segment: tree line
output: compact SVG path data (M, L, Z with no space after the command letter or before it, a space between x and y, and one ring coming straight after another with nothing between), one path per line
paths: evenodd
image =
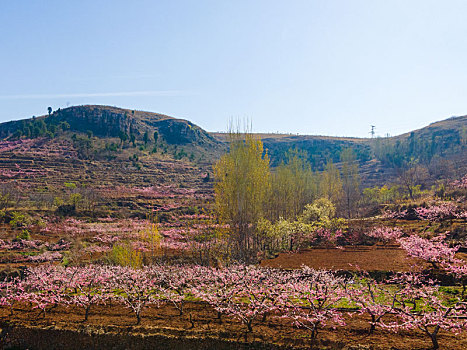
M261 140L250 133L231 132L230 137L230 150L214 165L216 208L220 219L228 224L233 232L232 239L233 251L239 259L249 261L259 250L265 239L264 235L258 235L258 223L265 220L273 224L282 220L293 221L303 217L305 207L321 199L321 207L332 207L331 212L337 208L338 213L349 218L353 217L357 214L360 195L360 178L357 159L352 149L344 149L340 154L341 170L331 161L327 163L323 172L312 171L306 152L291 148L287 153L286 159L272 170L270 160Z

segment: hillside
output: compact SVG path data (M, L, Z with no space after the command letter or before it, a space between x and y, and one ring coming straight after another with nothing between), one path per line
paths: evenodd
M398 171L402 170L416 163L428 168L430 172L432 182L437 179L453 177L458 178L467 172L467 116L460 116L433 123L423 128L397 136L382 138L360 138L281 134L258 134L267 149L273 165L277 165L285 159L286 153L290 148L295 148L306 152L309 162L314 170L321 170L330 159L339 166L341 151L346 148L352 148L359 162L362 181L365 186L381 185L395 180ZM217 133L213 135L219 140L225 142L228 134Z
M227 148L227 134L217 133L209 133L189 121L161 114L106 106L85 105L60 109L43 116L0 124L0 136L10 147L17 148L12 143L35 143L30 139L40 140L40 145L34 147L56 150L62 149L64 153L74 154L81 160L92 160L102 166L109 161L129 163L140 172L146 161L149 168L157 161L183 160L208 172L211 166ZM273 166L277 165L286 158L286 152L292 148L305 151L313 170L322 170L330 159L339 166L341 151L347 148L352 148L358 159L364 186L371 186L394 181L398 171L414 163L420 164L429 169L432 180L448 177L458 177L467 171L467 116L447 119L408 133L388 138L360 138L278 134L258 134L267 149ZM3 163L2 167L8 169L16 164L15 159L18 155L2 152ZM37 152L29 156L31 161L40 156ZM5 157L11 160L6 162Z
M129 110L107 106L85 105L60 109L41 117L9 122L0 124L0 138L27 136L46 136L47 132L52 135L62 129L75 132L92 133L97 136L106 137L134 136L138 140L143 140L145 132L152 136L156 130L160 137L169 144L178 145L201 145L207 148L212 148L216 147L216 141L206 132L189 121L175 118L160 114L148 112Z
M155 207L162 213L180 208L185 210L211 195L211 185L207 175L211 170L212 160L220 156L223 146L205 131L188 121L169 117L164 115L103 106L79 106L56 111L45 116L0 124L0 176L0 193L12 203L16 200L22 206L35 207L39 210L49 210L63 199L77 193L82 201L81 207L93 215L129 215L145 217Z

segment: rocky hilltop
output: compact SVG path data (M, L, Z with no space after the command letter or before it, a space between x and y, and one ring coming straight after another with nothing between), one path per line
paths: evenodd
M59 109L41 117L9 122L0 124L0 138L24 136L42 136L44 131L53 134L63 129L75 132L87 133L92 132L94 136L107 137L133 136L138 140L143 140L145 132L152 136L156 130L160 139L171 145L181 145L194 144L206 147L215 147L219 144L210 134L189 121L175 118L162 114L124 109L115 107L94 105L86 105L82 106L75 106L63 109Z

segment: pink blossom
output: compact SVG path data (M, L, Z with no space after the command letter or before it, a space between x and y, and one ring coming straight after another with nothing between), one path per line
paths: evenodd
M367 236L375 238L379 240L380 241L387 243L396 239L400 238L403 234L402 230L396 227L397 228L383 227L377 227L367 233Z

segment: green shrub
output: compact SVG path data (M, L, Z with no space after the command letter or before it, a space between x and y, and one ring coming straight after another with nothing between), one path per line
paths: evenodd
M311 204L307 204L299 219L301 222L310 224L319 221L330 220L335 216L336 210L334 205L329 199L325 198L320 198L316 200Z
M112 249L109 255L109 258L111 262L117 265L124 266L129 266L134 268L138 268L142 266L143 261L143 257L141 252L134 250L130 245L126 244L115 244Z
M21 233L19 233L16 237L16 239L21 240L30 240L31 236L30 238L30 233L27 229L23 229Z
M29 223L29 218L24 214L17 212L13 212L12 214L12 218L10 221L10 226L14 228L19 228L26 227Z

